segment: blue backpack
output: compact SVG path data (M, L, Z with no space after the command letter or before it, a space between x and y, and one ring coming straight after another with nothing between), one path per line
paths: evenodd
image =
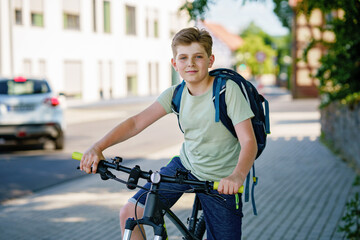
M251 120L258 146L258 151L256 157L257 158L261 155L266 145L266 140L267 134L270 134L269 113L269 107L268 102L256 89L250 82L246 80L238 73L232 70L223 68L219 68L209 72L210 76L215 76L213 87L213 99L215 110L215 122L221 121L224 125L232 134L236 139L237 136L231 120L227 114L227 108L225 100L226 82L227 80L231 80L238 84L242 93L249 104L255 116ZM182 93L185 85L185 81L181 81L183 82L177 85L174 91L172 99L172 110L177 116L180 129L183 131L180 124L179 117L180 106ZM252 196L253 211L256 216L257 214L254 197L254 188L257 184L258 179L255 175L255 164L252 168L253 175ZM250 172L247 176L245 188L245 201L249 202L249 192Z

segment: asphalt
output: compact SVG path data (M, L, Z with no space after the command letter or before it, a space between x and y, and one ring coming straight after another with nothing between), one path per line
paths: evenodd
M285 90L274 88L268 88L263 91L270 102L271 132L268 138L267 146L261 157L256 160L256 172L259 178L255 191L255 199L259 216L253 216L251 203L244 203L243 239L343 239L345 235L337 230L346 209L346 203L359 189L353 185L356 173L337 157L319 141L320 127L318 106L319 102L315 99L306 100L293 100ZM0 239L42 239L46 240L71 239L77 240L106 239L121 239L118 217L119 210L134 193L122 185L112 181L101 181L98 175L88 175L41 191L29 196L9 201L0 206ZM174 146L168 149L148 155L146 159L133 162L129 166L139 164L143 170L157 170L168 161L169 156L176 154L181 146ZM174 211L185 221L191 210L193 195L187 194L174 207ZM182 239L171 223L167 223L170 239ZM79 105L73 104L70 109L74 112ZM82 115L76 121L90 117ZM116 174L119 178L124 175Z

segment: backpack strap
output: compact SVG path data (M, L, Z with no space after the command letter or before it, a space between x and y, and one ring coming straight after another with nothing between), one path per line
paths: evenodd
M253 181L251 191L251 198L253 210L254 215L257 215L257 210L255 200L255 193L254 195L255 186L257 185L258 181L258 177L256 177L255 172L255 161L252 167L252 169ZM244 194L244 198L245 202L248 202L250 197L250 189L251 172L249 172L246 178L245 189Z
M267 100L263 97L263 101L265 105L265 130L266 134L270 134L271 133L270 128L269 113L269 104Z
M224 125L232 134L236 139L237 137L236 132L232 122L227 113L227 107L225 99L226 81L230 78L234 78L239 76L235 74L231 74L227 69L219 69L213 71L211 75L216 75L214 82L213 89L213 98L215 109L215 121L220 119ZM248 202L251 194L251 198L253 210L254 215L257 215L257 210L255 200L255 186L257 185L258 179L255 174L255 162L252 167L252 176L253 184L252 182L251 193L250 190L251 172L248 173L245 184L245 193L244 191L245 202ZM239 86L247 102L250 104L250 101L243 81L240 78L239 82L241 83ZM269 127L268 112L268 104L266 99L261 96L264 103L265 101L266 121L266 132L270 131L268 125Z
M254 194L255 186L257 185L258 181L258 177L256 177L255 172L255 161L252 168L253 172L253 181L251 193L252 204L253 210L254 215L257 215L257 211L255 202L255 198Z
M219 122L220 116L220 90L222 82L222 78L220 76L214 79L213 88L213 94L215 109L215 122Z
M219 75L215 77L213 85L213 99L215 110L215 121L217 122L221 121L223 125L227 128L234 137L237 138L236 132L232 122L227 113L227 107L225 98L226 86L227 77L223 75Z
M184 134L184 132L181 126L179 116L180 106L182 94L185 85L185 81L184 80L179 84L177 85L175 89L172 97L171 108L172 110L176 115L178 119L178 124L180 129Z

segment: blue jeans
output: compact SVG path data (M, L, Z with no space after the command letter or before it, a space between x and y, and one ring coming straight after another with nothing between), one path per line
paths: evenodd
M207 234L207 240L236 240L241 239L241 234L242 216L243 218L241 196L220 194L223 199L205 194L198 194L202 206L206 224ZM193 186L180 184L166 183L161 183L160 186L161 191L159 191L162 202L170 207L174 205L178 199L182 196L183 192L189 189L193 188ZM161 168L160 173L165 175L172 176L176 174L177 169L186 170L182 164L179 157L174 157L165 167ZM138 200L139 204L143 206L145 203L146 197L145 190L140 189L129 201L134 203ZM198 179L190 173L188 176L189 179ZM150 183L146 183L144 187L150 190ZM220 195L215 189L210 192L213 194ZM167 192L166 189L172 190ZM236 198L239 200L237 204Z

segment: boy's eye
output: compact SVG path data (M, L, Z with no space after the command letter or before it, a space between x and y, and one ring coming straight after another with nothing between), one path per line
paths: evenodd
M199 55L201 56L196 56L196 58L203 58L203 56Z

